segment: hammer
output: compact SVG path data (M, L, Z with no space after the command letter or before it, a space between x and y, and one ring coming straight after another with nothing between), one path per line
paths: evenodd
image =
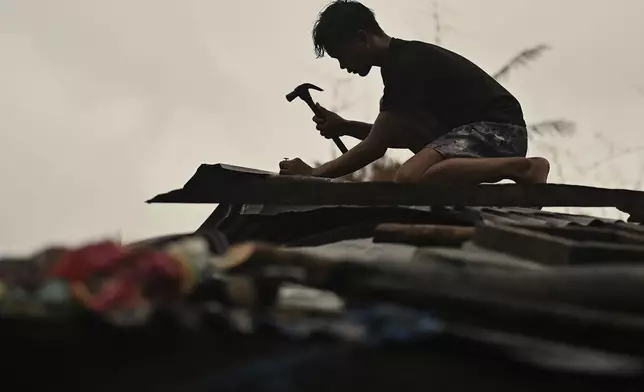
M290 102L298 97L302 99L311 109L317 117L324 118L324 115L314 103L310 94L309 89L313 89L318 91L322 91L324 90L310 83L305 83L298 86L290 93L286 95L286 99ZM348 149L340 139L339 137L334 137L333 140L342 153L346 153Z

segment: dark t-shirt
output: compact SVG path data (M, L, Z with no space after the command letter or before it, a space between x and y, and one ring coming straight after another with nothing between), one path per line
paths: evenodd
M482 121L505 123L525 126L522 110L518 100L493 78L474 63L455 53L435 45L417 41L409 41L392 38L387 59L382 65L381 72L384 84L384 91L380 104L380 111L395 111L409 114L416 119L428 124L438 120L442 127L433 127L431 138L439 136L450 130L470 123Z

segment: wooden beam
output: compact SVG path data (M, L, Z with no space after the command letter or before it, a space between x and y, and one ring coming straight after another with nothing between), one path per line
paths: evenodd
M600 188L574 185L552 184L519 185L515 184L487 184L471 186L441 186L421 184L402 184L390 182L371 182L353 183L349 182L305 181L280 177L252 179L236 183L214 183L207 186L195 186L173 191L155 197L147 203L193 203L198 204L221 203L244 204L310 205L402 206L461 206L548 207L559 206L582 207L617 207L626 212L634 207L644 205L644 193L630 190Z

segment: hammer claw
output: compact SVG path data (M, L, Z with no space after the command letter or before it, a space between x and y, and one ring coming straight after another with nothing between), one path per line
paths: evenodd
M296 87L293 91L286 95L286 99L290 102L298 97L305 101L310 108L314 113L317 117L323 118L324 116L320 109L315 105L310 94L309 89L320 91L324 91L323 89L310 83L305 83ZM333 141L343 154L349 151L339 137L334 137Z

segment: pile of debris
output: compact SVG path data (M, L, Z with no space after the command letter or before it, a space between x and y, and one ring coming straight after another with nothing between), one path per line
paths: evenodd
M644 194L634 191L559 185L483 185L472 187L432 187L410 184L362 183L280 176L273 173L225 165L203 165L183 188L155 197L148 202L219 204L211 216L195 231L121 246L109 243L94 244L78 249L49 249L25 260L0 261L0 311L5 318L57 319L71 321L87 313L116 328L145 327L158 315L169 316L185 327L201 330L215 319L225 329L249 338L270 332L274 339L315 345L320 337L333 344L368 347L378 351L393 344L421 350L426 359L408 351L418 361L429 361L437 341L448 340L478 347L493 347L506 360L559 373L573 373L593 377L609 375L641 382L644 366L644 228L639 223ZM615 207L631 214L631 222L543 211L548 206ZM258 384L277 377L276 368L260 377L246 361L234 368L250 371ZM319 360L301 358L279 366L281 376L308 361L319 367ZM218 380L229 387L248 386L248 374ZM517 388L516 382L504 384L497 371L486 380L497 387ZM283 390L296 390L306 384L294 382Z

